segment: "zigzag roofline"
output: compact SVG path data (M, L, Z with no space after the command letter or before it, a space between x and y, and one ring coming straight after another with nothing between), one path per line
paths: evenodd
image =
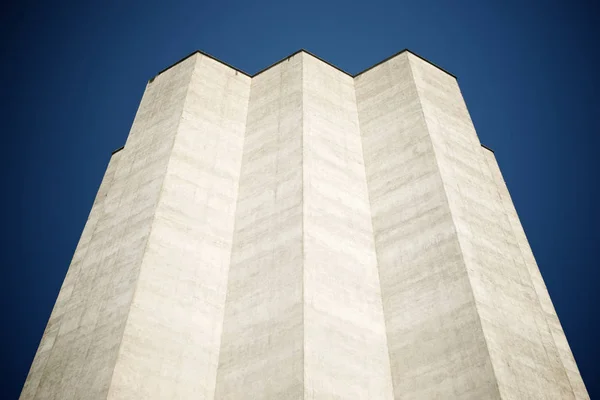
M312 56L338 70L354 78L403 53L407 52L419 58L456 79L456 76L432 62L411 51L408 49L404 49L390 56L354 75L327 61L305 49L300 49L295 52L279 60L254 74L250 74L223 61L205 52L198 50L195 51L171 65L160 71L155 77L150 80L151 81L157 76L184 61L195 54L200 54L210 58L240 73L252 78L290 58L301 52L303 52Z
M304 52L340 71L354 78L403 53L407 52L430 64L440 70L457 79L455 75L451 73L432 62L413 52L408 49L404 49L388 57L373 65L354 75L304 49L300 49L295 52L287 56L259 71L252 75L221 60L205 52L199 50L195 51L171 65L160 71L150 82L154 80L159 75L196 54L201 54L214 60L230 68L251 78L254 77L301 52ZM124 146L112 152L113 155L124 148ZM494 151L490 148L482 144L483 147L493 153Z

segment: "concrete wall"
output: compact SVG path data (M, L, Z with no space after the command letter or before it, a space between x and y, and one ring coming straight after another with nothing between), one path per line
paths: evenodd
M161 398L178 397L213 398L226 279L230 253L233 222L250 79L213 60L195 55L162 74L148 85L124 149L113 157L63 287L21 398L50 399Z
M405 399L453 398L474 399L494 399L499 395L448 200L434 149L413 75L409 54L404 53L355 78L356 93L373 221L388 339L395 397Z
M230 274L216 398L289 399L303 398L318 399L393 398L379 283L355 98L352 78L306 53L300 53L254 78L252 84Z
M353 78L305 53L303 60L303 109L304 293L304 337L305 399L393 399L393 394L372 225Z
M121 399L166 399L179 398L212 399L214 395L228 270L230 262L235 211L250 85L250 78L207 57L198 54L180 65L186 69L188 78L184 102L177 115L178 125L160 134L171 138L166 153L168 160L159 188L159 197L138 278L108 398Z
M175 132L189 83L192 66L191 60L167 72L147 87L124 149L116 155L112 182L106 192L98 217L85 252L75 256L76 263L72 265L59 296L61 300L51 317L51 325L56 325L57 335L48 345L48 355L38 385L26 386L21 399L106 399L139 272L154 215L172 144L172 136L164 132Z
M124 149L112 157L21 395L21 399L393 399L514 399L589 398L492 152L481 147L455 78L407 51L353 77L305 52L298 52L252 78L199 52L157 76L147 87Z
M519 219L494 155L491 151L481 148L496 186L499 198L511 228L512 233L518 246L525 265L530 277L532 285L539 301L540 308L535 315L541 341L548 358L548 362L557 380L562 387L562 393L566 393L564 397L570 397L570 388L576 399L589 399L588 394L567 341L534 257ZM568 382L564 380L563 369L567 376Z
M545 317L528 268L499 194L495 179L489 167L455 79L417 57L408 56L436 157L465 263L499 390L503 399L541 398L574 399L576 394L570 384L563 366L556 357L556 346L548 338Z
M106 195L110 188L121 153L116 153L111 158L95 199L72 260L37 351L20 397L22 399L33 399L38 391L42 378L44 378L43 392L37 398L52 398L60 388L60 371L55 371L55 378L50 380L52 372L45 369L59 334L60 324L66 311L72 308L69 300L82 265L82 261L92 240L96 225L103 214ZM59 354L54 354L50 365L61 365L67 361L59 360L59 356L68 357L67 353L74 339L73 335L66 339L63 331L58 345L62 345ZM56 388L51 387L53 384Z
M300 399L303 392L303 259L302 108L302 55L298 54L255 77L252 81L235 224L234 243L229 278L216 395L216 399Z

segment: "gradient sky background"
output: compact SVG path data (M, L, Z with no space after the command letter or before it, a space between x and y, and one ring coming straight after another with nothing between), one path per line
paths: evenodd
M598 75L600 56L599 7L576 1L456 1L330 2L325 0L254 2L118 1L42 2L22 1L17 5L3 5L0 11L2 127L2 238L0 292L1 322L0 399L17 399L112 151L123 146L148 78L198 48L251 74L303 47L353 74L406 47L457 75L482 144L493 148L592 399L599 398L600 321L598 280L600 276L598 195L599 189L600 80Z

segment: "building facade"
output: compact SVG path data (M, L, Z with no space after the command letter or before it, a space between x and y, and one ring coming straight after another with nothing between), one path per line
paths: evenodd
M455 77L407 50L353 76L302 50L252 76L198 51L157 75L148 83L125 146L112 156L20 397L24 399L589 399L586 390L492 151L480 144Z

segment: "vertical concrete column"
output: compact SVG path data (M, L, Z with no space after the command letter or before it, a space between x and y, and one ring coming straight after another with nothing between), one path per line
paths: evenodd
M53 318L57 326L57 334L52 343L37 389L23 393L22 398L49 399L106 399L114 369L137 280L172 146L174 134L177 128L194 64L193 60L188 60L157 78L147 86L124 149L119 154L111 184L105 196L101 215L93 230L87 249L79 262L79 268L70 273L62 305Z
M575 398L565 370L556 357L556 345L547 340L548 328L533 280L498 191L496 183L487 163L455 78L413 55L408 56L426 124L432 143L469 279L500 394L504 399L539 398Z
M214 393L227 274L230 256L237 189L250 82L250 78L220 63L194 55L156 77L147 87L124 149L113 157L48 327L21 399L107 399L192 397L212 398Z
M308 54L303 53L303 130L304 296L304 373L305 399L392 399L393 395L376 257L369 200L366 181L353 78Z
M302 50L252 78L202 53L189 56L149 82L125 146L112 157L25 384L21 399L325 399L589 399L493 154L481 148L455 77L406 51L353 78Z
M177 116L179 122L175 131L162 133L172 136L171 145L150 234L147 241L108 397L112 399L155 399L178 398L212 399L214 395L228 270L230 261L234 220L250 85L250 78L204 55L194 55L189 60L189 78L184 103Z
M355 77L357 102L379 270L395 398L410 399L440 398L483 399L499 399L500 395L492 367L449 201L445 193L444 181L411 67L410 54L405 52Z
M80 271L81 265L91 241L97 224L103 214L105 201L107 194L110 189L115 171L117 167L121 152L116 152L111 157L81 236L56 301L51 315L36 353L20 397L22 399L33 399L36 393L41 380L52 349L59 333L60 322L65 312L69 307L69 300L74 287L77 276Z
M498 194L514 236L529 274L542 311L536 314L536 324L538 328L544 349L548 356L550 367L560 378L562 375L560 370L564 368L572 391L576 399L590 399L559 320L540 272L513 203L493 152L487 149L481 149L497 188ZM562 384L562 393L565 397L569 397L569 388L563 379L558 379Z
M302 109L302 54L298 54L255 76L252 80L235 223L234 244L230 269L216 392L215 399L302 399L304 386L303 359L303 227L302 134L303 130Z
M379 281L353 82L352 78L306 53L301 52L253 78L251 91L234 238L234 246L228 286L216 398L252 399L350 399L393 398Z

